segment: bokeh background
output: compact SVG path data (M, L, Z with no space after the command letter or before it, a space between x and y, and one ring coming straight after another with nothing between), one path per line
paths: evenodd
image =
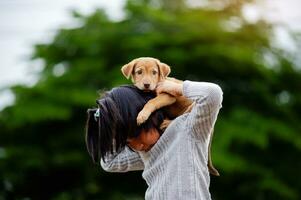
M94 107L100 89L108 89L128 82L120 72L120 67L135 57L150 56L158 58L172 67L171 76L184 80L209 81L219 84L224 92L223 107L216 125L213 146L213 162L221 173L221 177L212 177L210 190L215 200L234 199L259 200L272 199L297 200L301 198L301 92L301 35L295 27L301 27L301 21L286 20L294 26L281 20L281 12L272 9L274 1L266 0L202 0L198 1L172 0L134 0L110 2L101 1L104 6L93 6L85 9L77 8L64 11L69 17L68 23L56 25L54 17L53 26L47 34L32 34L28 41L40 40L31 45L31 51L24 47L26 54L21 61L27 63L25 73L15 69L13 62L7 61L9 50L16 48L7 41L7 27L26 16L28 9L23 1L14 0L9 2L4 0L0 3L2 14L0 20L1 59L6 65L1 64L0 84L0 200L18 199L27 200L98 200L143 200L146 185L141 176L141 172L133 172L120 174L106 173L97 165L93 164L86 150L84 138L84 130L87 108ZM41 6L31 10L42 11L42 16L51 18L47 11L57 9L56 5L68 1L53 1L52 6ZM36 14L32 21L19 29L26 30L31 27L32 33L44 24ZM4 18L16 6L20 11L19 18ZM288 8L288 12L297 10L298 2ZM17 82L10 78L15 76Z

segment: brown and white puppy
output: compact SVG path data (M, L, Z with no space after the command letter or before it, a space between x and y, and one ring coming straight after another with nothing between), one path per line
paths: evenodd
M163 63L162 63L157 59L149 57L142 57L133 60L129 63L125 65L121 68L121 70L124 76L128 79L131 77L133 82L137 88L138 87L140 90L149 91L154 91L158 83L158 82L162 81L169 75L170 71L171 71L169 66Z
M149 57L142 57L133 60L121 68L122 73L127 79L131 78L135 86L142 90L147 92L156 90L157 84L161 81L168 80L176 82L182 82L182 81L172 78L167 77L171 71L169 66L167 64L161 63L158 59ZM137 124L141 124L145 122L154 111L163 107L167 114L170 119L173 119L180 115L190 111L193 106L193 102L187 98L183 96L176 97L166 93L161 93L154 98L148 101L138 115L137 120ZM210 150L212 137L212 133L211 135L208 153L208 167L211 174L218 176L219 174L217 170L213 166L211 160L211 154ZM165 129L169 124L171 120L164 120L164 121L160 128Z
M147 57L141 57L143 58L138 58L123 66L121 70L125 77L129 79L130 76L135 86L142 90L147 92L152 91L156 89L158 83L166 79L178 82L183 82L172 78L167 78L170 72L170 68L167 64L161 63L158 59ZM165 107L170 118L174 118L182 114L191 106L192 103L193 102L183 96L175 97L171 95L166 93L162 93L155 98L149 101L144 107L142 111L138 114L137 121L138 124L141 124L145 122L151 114L151 113L160 108Z

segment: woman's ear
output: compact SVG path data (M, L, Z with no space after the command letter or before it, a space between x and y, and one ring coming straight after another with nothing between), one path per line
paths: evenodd
M134 67L136 63L136 59L134 59L134 60L127 64L122 67L121 70L124 76L128 79L130 78L132 73L134 69Z
M170 67L166 64L164 63L158 62L159 69L161 77L164 79L169 75L171 71Z

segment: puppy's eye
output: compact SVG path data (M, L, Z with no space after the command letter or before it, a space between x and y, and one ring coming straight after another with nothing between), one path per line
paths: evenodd
M140 70L136 72L139 76L140 75L142 74L142 70Z
M156 71L153 71L152 74L155 75L159 72Z

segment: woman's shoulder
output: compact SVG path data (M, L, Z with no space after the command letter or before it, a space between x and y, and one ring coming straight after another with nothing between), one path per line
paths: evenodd
M173 137L177 137L179 135L175 135L175 133L182 132L183 132L187 131L186 126L187 126L187 122L189 113L185 113L185 114L179 116L173 120L172 121L164 132L163 134L170 135L168 134L172 134Z

